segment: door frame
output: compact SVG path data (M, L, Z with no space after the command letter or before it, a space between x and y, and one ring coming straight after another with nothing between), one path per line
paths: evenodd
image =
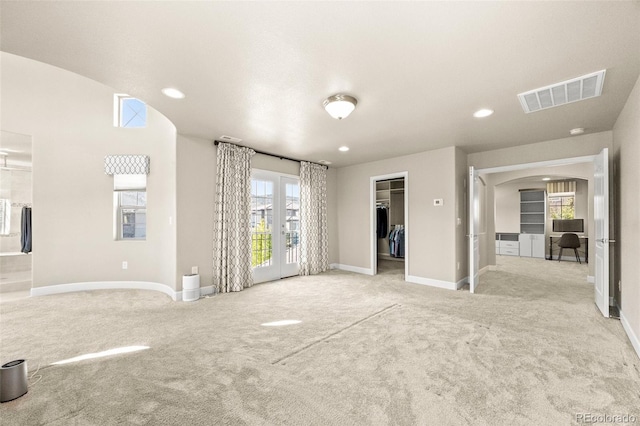
M394 173L370 177L370 263L371 267L369 275L377 275L377 235L376 200L376 182L383 180L404 178L404 227L410 231L409 220L409 175L408 171L404 171ZM404 277L405 282L409 274L409 236L410 232L405 232L405 255L404 262L405 264Z
M266 274L262 277L256 280L254 273L255 268L252 268L252 274L254 278L254 283L269 282L293 275L283 275L282 266L284 252L282 244L284 243L281 231L282 217L286 217L286 205L285 212L281 212L277 217L278 227L275 221L276 217L274 208L274 224L272 232L272 254L273 264L277 262L278 274ZM252 168L251 173L251 179L259 179L272 180L275 182L274 187L274 204L282 205L283 187L283 179L297 180L299 184L300 177L296 175L288 174L264 169Z
M541 167L557 166L584 163L590 163L595 164L596 159L604 149L609 149L607 148L602 148L598 154L575 157L564 158L560 159L510 165L493 167L474 170L479 175L483 175L504 172L522 170ZM606 277L608 287L610 287L611 276ZM610 167L609 169L608 184L611 185ZM473 211L469 205L468 214L471 215ZM469 271L473 270L470 263L469 263ZM610 227L610 221L607 227L607 232ZM598 274L597 270L594 274Z

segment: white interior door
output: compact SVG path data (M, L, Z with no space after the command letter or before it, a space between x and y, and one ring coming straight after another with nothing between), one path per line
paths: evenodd
M604 148L596 157L594 161L594 210L595 232L595 303L605 317L609 317L609 185L608 162L608 149Z
M469 169L469 269L469 274L470 292L474 293L476 288L479 283L479 233L480 211L479 188L479 181L478 176L472 165Z
M298 274L299 242L299 183L297 178L282 176L273 172L258 170L253 170L252 177L252 205L251 218L253 278L255 283L270 281Z

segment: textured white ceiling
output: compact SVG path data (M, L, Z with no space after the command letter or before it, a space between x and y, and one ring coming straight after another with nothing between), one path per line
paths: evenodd
M180 133L213 140L223 134L243 138L243 144L261 150L313 161L324 159L340 166L455 145L472 152L567 137L570 129L583 126L589 133L611 130L640 72L640 2L135 2L5 2L1 2L1 49L76 72L142 99L172 120ZM516 94L602 69L608 69L602 97L525 115ZM336 93L348 93L358 98L357 110L345 120L334 120L322 109L323 98ZM167 85L181 89L187 98L173 101L159 92ZM483 106L496 110L488 119L473 119L472 113ZM337 151L342 144L352 148L345 154Z

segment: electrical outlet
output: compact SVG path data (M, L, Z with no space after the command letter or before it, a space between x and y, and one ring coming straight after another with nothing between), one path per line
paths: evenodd
M191 271L192 274L198 274L198 266L192 266Z
M433 205L436 206L442 206L443 204L443 199L434 199L433 201Z
M122 269L124 270L128 269L128 263L127 261L123 261L122 264Z

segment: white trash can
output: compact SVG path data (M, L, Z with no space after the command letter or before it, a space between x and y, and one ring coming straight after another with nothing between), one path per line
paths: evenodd
M0 367L0 402L4 403L18 398L26 394L28 390L27 383L28 377L26 360L22 359L8 362Z
M200 297L200 276L197 274L191 274L189 275L184 275L182 282L182 300L186 302L197 301Z

